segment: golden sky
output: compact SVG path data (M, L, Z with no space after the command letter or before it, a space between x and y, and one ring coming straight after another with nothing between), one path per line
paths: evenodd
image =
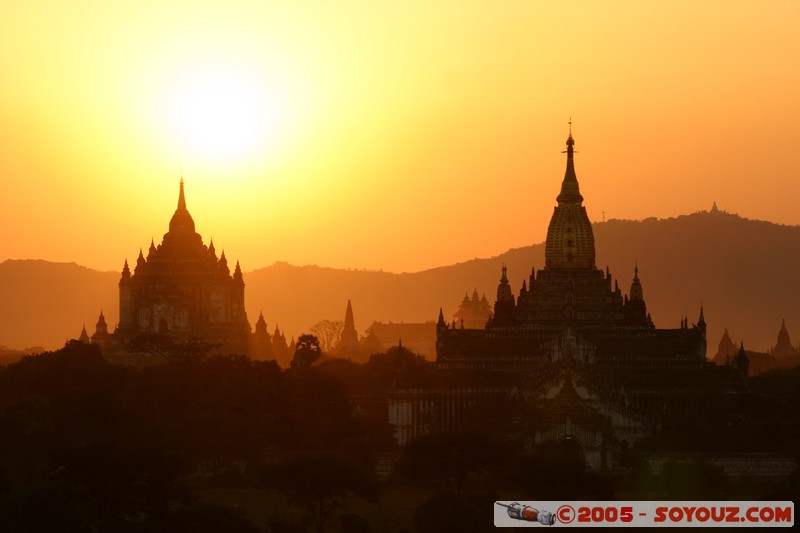
M154 237L158 244L175 207L180 176L185 178L187 202L200 233L248 271L281 260L296 264L412 271L500 253L508 249L543 241L563 173L567 121L572 117L577 171L590 219L668 217L710 208L713 201L727 211L786 224L800 224L800 161L800 1L539 2L535 1L230 1L3 1L0 14L0 258L35 258L74 262L99 269L118 270Z

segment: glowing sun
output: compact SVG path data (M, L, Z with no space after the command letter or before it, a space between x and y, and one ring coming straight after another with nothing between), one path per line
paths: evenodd
M195 68L183 74L173 87L168 99L168 120L174 136L190 157L222 161L240 159L273 149L281 130L285 101L276 85L270 83L257 71L229 65L210 65Z

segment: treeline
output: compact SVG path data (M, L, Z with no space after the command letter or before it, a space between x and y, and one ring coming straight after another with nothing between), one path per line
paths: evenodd
M648 496L640 499L718 499L765 496L783 498L798 491L798 475L756 494L704 461L668 463L660 474L651 474L632 449L627 474L588 471L579 448L561 443L533 443L541 412L522 401L500 400L495 404L475 406L467 415L462 433L423 436L398 450L385 412L353 398L379 398L400 382L418 380L436 371L422 358L399 346L372 356L366 364L324 359L314 336L300 336L291 368L234 355L213 355L209 346L200 343L176 344L157 338L143 339L138 348L149 355L137 367L112 364L92 345L70 340L61 350L28 357L0 369L0 532L269 531L483 531L491 527L493 500L504 498L596 500ZM784 403L781 411L773 411L775 400L763 405L749 405L747 429L774 435L770 423L796 438L798 424L794 406ZM258 517L226 503L199 497L215 487L252 493L265 509ZM775 373L763 387L783 399L797 398L798 372ZM376 458L390 457L393 466L379 479Z
M353 461L363 462L377 442L391 444L391 430L387 423L372 426L354 415L341 386L330 376L303 368L284 371L274 362L256 361L237 355L212 355L200 344L191 349L176 345L161 364L137 367L110 364L95 346L71 340L63 349L27 357L0 370L0 531L64 531L247 530L252 525L229 511L201 505L192 497L192 487L198 479L207 484L258 485L267 461L309 450L348 451Z

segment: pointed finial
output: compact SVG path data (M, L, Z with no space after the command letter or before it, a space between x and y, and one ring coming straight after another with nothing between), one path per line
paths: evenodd
M178 209L186 209L186 205L184 191L184 181L182 175L181 178L179 186L179 190Z
M567 150L570 155L571 155L572 151L572 146L574 145L574 141L572 137L572 130L571 132L572 123L571 116L569 122L568 120L569 128L569 133L567 141L568 150Z

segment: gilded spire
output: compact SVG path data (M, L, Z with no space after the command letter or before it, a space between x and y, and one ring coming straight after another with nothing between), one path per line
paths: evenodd
M567 166L555 209L548 228L545 250L545 269L558 268L585 269L595 269L595 255L593 231L584 206L575 172L573 158L574 141L570 132L567 142Z
M559 205L566 203L571 204L577 203L578 204L582 203L583 199L580 193L577 179L574 167L573 155L574 151L573 147L575 143L571 131L571 118L569 122L570 128L568 138L566 142L567 148L567 164L564 179L562 183L561 191L557 199Z

